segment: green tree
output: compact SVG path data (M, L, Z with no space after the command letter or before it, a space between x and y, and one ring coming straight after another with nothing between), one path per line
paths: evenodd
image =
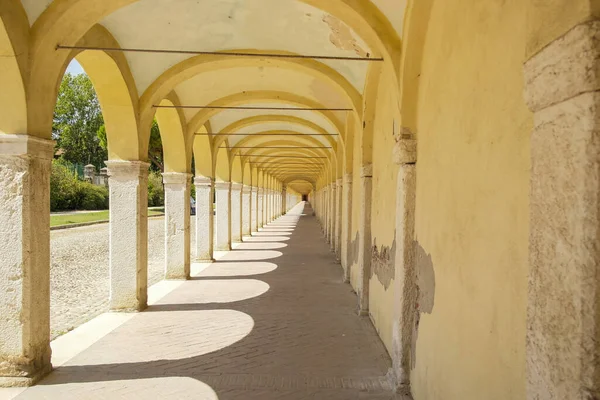
M149 143L148 150L148 157L151 164L150 169L157 172L164 172L164 167L163 152L162 143L159 126L155 118L152 124Z
M103 162L107 157L105 132L102 132L104 123L100 105L91 81L86 74L73 75L67 72L64 76L60 86L54 114L53 129L53 137L57 142L57 147L63 151L62 157L68 161L80 164L91 164L101 167ZM104 144L99 136L104 133Z

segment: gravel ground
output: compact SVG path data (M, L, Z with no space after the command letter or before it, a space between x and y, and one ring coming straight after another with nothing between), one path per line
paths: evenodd
M108 224L99 224L91 226L51 231L51 335L53 339L67 332L98 315L108 310L109 291ZM148 282L149 286L163 279L164 261L164 217L148 219ZM194 230L195 218L191 218L192 228L192 244L195 239Z

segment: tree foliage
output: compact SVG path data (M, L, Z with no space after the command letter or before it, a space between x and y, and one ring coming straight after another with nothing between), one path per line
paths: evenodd
M53 132L53 137L57 142L57 147L63 151L62 158L70 162L80 164L92 164L99 168L103 167L103 163L108 157L108 139L99 101L91 81L86 74L73 75L66 72L61 83L54 113ZM159 172L164 172L163 152L160 131L157 123L154 119L151 130L148 155L152 170Z
M157 172L164 172L164 168L163 151L160 130L157 122L155 118L152 125L149 144L148 149L148 157L151 164L150 169Z
M66 72L61 83L54 113L53 130L53 137L57 142L57 147L63 151L62 158L73 163L84 164L91 164L101 167L103 162L107 159L106 143L104 132L104 144L98 135L104 123L100 105L91 81L86 74L73 75Z
M51 211L76 210L100 210L107 209L109 205L109 194L107 188L103 186L96 186L78 179L77 174L73 172L68 161L62 160L53 160L50 181L50 199Z

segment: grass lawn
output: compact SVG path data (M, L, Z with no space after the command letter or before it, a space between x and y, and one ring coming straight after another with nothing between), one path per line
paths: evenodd
M109 218L109 211L107 210L95 212L59 215L51 215L50 226L54 226L75 224L88 222L103 221L107 221ZM164 209L152 209L148 211L148 215L151 216L161 215L164 214Z

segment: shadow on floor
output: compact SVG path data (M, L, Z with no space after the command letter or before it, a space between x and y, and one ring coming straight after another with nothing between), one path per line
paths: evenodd
M28 389L17 399L110 397L115 398L136 398L146 396L154 398L187 398L231 400L312 399L393 399L386 376L391 361L369 319L356 316L356 299L349 286L341 282L342 273L321 236L319 227L309 207L297 208L252 238L247 243L270 245L269 236L291 235L286 247L278 250L234 250L149 308L115 330L59 368L35 387ZM288 229L293 226L293 232L279 232L277 224Z

